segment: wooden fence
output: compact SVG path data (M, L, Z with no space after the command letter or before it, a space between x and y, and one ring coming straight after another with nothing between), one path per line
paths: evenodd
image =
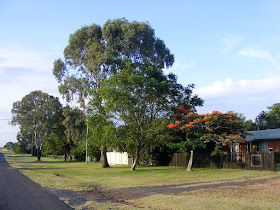
M256 170L265 170L276 171L275 155L274 152L246 152L242 153L234 153L230 155L224 157L223 168L235 168L239 169Z
M276 171L275 157L274 152L242 152L238 153L234 153L227 155L223 157L215 156L210 156L210 154L202 153L194 153L194 157L193 166L196 167L222 168L231 169L235 169L258 170L267 170ZM186 167L188 163L188 158L181 153L174 153L170 162L169 166L182 167Z

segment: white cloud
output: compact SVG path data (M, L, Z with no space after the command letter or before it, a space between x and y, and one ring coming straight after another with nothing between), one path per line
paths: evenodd
M258 50L247 48L245 48L241 50L238 54L243 56L255 58L263 59L268 61L273 65L279 70L280 70L280 65L273 57L269 51L262 50Z
M241 55L245 56L258 58L269 59L271 56L269 52L268 51L260 50L251 49L245 48L246 49L242 49L239 53Z
M200 97L205 100L205 106L198 109L201 112L210 112L214 110L217 110L225 112L228 111L233 111L237 112L244 113L247 118L252 119L257 116L258 113L267 109L267 107L275 103L279 102L280 94L280 77L276 77L272 78L267 78L255 80L245 80L233 81L230 77L222 81L214 81L211 86L199 87L193 91Z
M19 130L18 126L13 126L9 125L8 121L2 121L1 119L0 124L0 134L1 132L0 141L0 147L4 146L6 142L12 141L10 142L16 142L16 136Z
M197 63L193 60L185 61L188 59L180 58L181 57L177 58L176 59L173 65L168 69L164 69L165 73L173 72L174 73L178 76L182 75L183 74L188 70L195 68L196 64Z
M280 90L280 77L276 77L274 78L267 78L256 80L240 80L236 82L234 82L231 78L227 78L223 81L216 81L210 86L200 87L195 90L195 93L202 97L203 98L209 98L226 96L233 95L246 95L256 93L261 93L274 90Z
M15 44L11 44L4 47L0 47L0 100L1 100L0 107L0 115L7 119L11 119L11 111L13 102L20 100L27 94L35 90L41 90L49 94L58 97L59 95L58 88L58 84L52 73L52 66L57 54L58 53L46 52L38 52L34 50L26 49ZM8 141L16 141L16 135L18 131L18 127L13 127L8 124L8 121L2 121L0 124L0 147L4 145Z
M10 43L0 47L0 60L1 58L0 67L0 73L2 73L8 70L4 70L6 69L13 68L30 69L34 69L35 71L46 72L52 71L52 66L55 59L59 57L62 51L60 50L56 47L52 49L47 49L50 51L44 50L46 51L39 51L18 45L14 43Z
M51 93L58 94L57 87L58 85L52 73L53 63L58 53L54 52L47 51L43 52L38 52L34 50L26 49L13 43L0 48L0 69L1 77L0 84L0 96L4 95L8 98L12 97L16 95L23 97L27 93L33 90L51 91Z
M223 45L224 45L222 49L220 49L222 53L226 54L232 51L236 45L238 45L242 39L242 37L240 36L234 35L230 35L222 39Z
M2 58L2 62L0 64L0 70L3 72L4 69L11 68L22 68L31 69L44 70L45 72L47 66L51 68L51 67L47 61L43 58L42 59L42 55L37 54L29 52L24 53L22 52L11 53L2 51L1 53L0 51L0 57Z
M194 61L187 62L183 61L180 61L176 62L176 60L172 68L173 69L177 71L183 71L194 68L196 64L196 62Z

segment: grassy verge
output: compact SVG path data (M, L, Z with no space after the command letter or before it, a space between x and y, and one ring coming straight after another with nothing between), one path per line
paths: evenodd
M204 182L208 181L215 182L227 181L232 179L238 181L250 177L256 179L280 176L280 172L262 171L258 171L223 169L204 169L196 168L191 172L187 172L185 168L163 167L137 167L135 171L130 171L130 166L113 166L110 168L102 169L99 163L66 162L42 157L42 161L38 162L35 157L28 155L17 155L11 152L2 151L5 155L6 159L12 166L17 168L31 179L45 187L49 187L59 189L67 189L77 191L88 191L93 190L95 186L113 189L144 186L154 186L178 184ZM253 195L250 191L242 192L246 196L251 195L248 199L243 201L238 194L230 198L231 192L225 189L223 192L217 191L198 190L193 192L177 195L156 195L134 200L126 201L136 206L144 208L168 209L172 209L188 207L192 209L202 209L208 207L213 209L227 207L227 202L238 208L263 208L265 205L263 200L262 203L254 202L264 196L261 188L255 189L261 193ZM280 206L279 195L277 199L275 195L265 194L269 196L268 200L272 209L274 205L277 201ZM105 204L97 204L92 202L87 204L87 207L96 207L101 205L103 209L116 207ZM280 192L280 189L275 188L276 191Z

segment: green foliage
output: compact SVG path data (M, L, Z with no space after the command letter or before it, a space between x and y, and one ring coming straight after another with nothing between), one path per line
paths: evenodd
M55 60L53 72L59 83L59 91L69 101L76 97L83 107L85 104L85 98L90 99L89 107L93 113L93 119L98 117L98 122L94 119L91 123L96 125L89 128L89 146L101 146L103 152L106 147L110 146L123 145L123 143L117 142L124 137L130 142L125 147L130 149L130 151L135 150L132 154L134 157L139 152L143 142L150 139L148 130L151 123L158 118L163 118L170 110L172 106L176 106L184 101L194 105L202 105L203 101L197 96L192 94L193 84L186 88L176 83L176 76L172 74L164 75L161 69L170 67L174 62L174 57L164 43L164 42L155 36L154 31L148 23L130 22L125 19L117 19L115 20L108 20L103 27L95 24L83 27L70 36L69 42L64 51L64 60L61 59ZM118 130L118 138L116 138L116 132L114 128L116 123L120 127ZM130 143L134 141L134 146Z
M21 101L18 101L13 104L12 112L13 118L12 116L12 125L20 124L20 134L18 137L21 146L30 145L31 150L33 140L35 143L36 149L41 152L43 145L44 141L51 133L52 129L56 128L61 117L62 107L58 99L54 97L40 91L34 91L24 97L23 97ZM40 157L38 155L38 160Z
M53 73L60 84L59 89L60 93L65 96L68 101L72 100L74 95L78 95L78 99L83 105L85 100L89 95L89 91L99 89L103 82L111 75L121 71L124 65L128 61L134 63L138 66L144 64L147 59L155 66L162 68L171 66L174 61L174 57L166 47L163 41L155 37L154 31L148 23L129 22L125 19L118 19L114 20L108 20L103 27L95 24L83 27L70 36L68 45L64 51L65 62L60 59L55 61L54 66Z
M155 155L155 150L160 150L164 148L167 142L173 140L173 138L168 130L166 126L169 122L165 119L158 118L142 126L141 134L137 132L137 125L134 123L129 123L125 126L120 126L118 129L118 143L120 151L125 151L129 153L133 157L135 157L136 149L139 139L141 139L141 142L139 142L140 148L140 153L146 156L141 159L140 157L140 162L147 164L153 164L151 165L157 164L153 161L157 158L152 157ZM159 162L161 160L156 160Z
M248 131L251 131L258 130L258 125L250 119L250 120L245 121L247 128Z
M66 155L66 156L70 154L71 147L74 146L69 144L66 136L64 132L65 130L64 126L61 125L60 128L61 129L53 130L50 136L46 139L45 144L43 150L43 154L46 155Z
M88 117L89 134L88 143L89 141L89 146L100 148L105 145L108 147L112 147L116 146L116 130L112 123L108 121L99 116L101 115L93 114L92 115Z
M64 125L65 129L65 131L64 132L67 138L68 144L72 145L74 144L81 139L84 138L86 130L86 117L84 113L80 109L76 108L70 108L68 105L67 107L63 109L63 113L64 119L62 123Z
M183 87L177 83L173 75L164 75L162 70L158 69L147 62L141 68L137 68L133 63L126 63L125 67L120 73L110 77L107 82L106 86L103 90L103 95L106 100L107 109L114 113L114 117L123 125L118 128L119 137L124 142L122 145L125 149L136 161L143 148L147 146L151 149L148 151L152 151L156 146L167 142L171 137L166 129L168 122L164 118L170 111L170 107L184 99L191 100L193 99L191 90Z
M63 155L57 148L57 144L60 140L57 136L56 134L52 133L51 136L46 139L44 147L42 153L44 156L49 155Z
M174 151L169 148L166 144L166 143L163 144L157 143L157 146L154 146L154 144L151 148L149 144L147 144L143 145L143 149L142 149L140 154L139 163L140 165L153 166L168 166L172 158L172 155Z
M174 129L181 132L185 134L181 141L168 144L172 148L177 148L179 152L181 152L185 154L191 150L195 150L197 148L205 148L207 143L211 142L215 142L216 145L211 155L221 154L219 155L226 153L222 150L228 146L232 146L232 142L239 142L243 143L247 141L243 138L245 138L247 134L246 128L245 119L232 112L229 112L225 114L214 110L211 114L199 115L188 108L191 106L179 106L178 109L182 114L177 114L173 115L177 120L176 122L168 125L169 128Z
M75 158L79 161L85 161L86 151L85 152L86 144L85 146L86 142L85 139L81 139L81 140L76 142L76 144L72 147L71 152L70 154L74 156L75 156Z
M154 66L161 68L171 66L174 62L174 57L165 45L163 41L155 37L154 31L148 23L129 22L125 19L118 19L114 20L108 20L103 27L95 24L83 27L70 36L69 42L64 51L64 60L60 59L55 61L54 66L53 73L59 83L59 92L69 101L77 97L78 101L84 108L85 104L85 99L89 99L91 110L97 114L106 121L103 129L105 133L101 135L96 132L102 128L97 128L91 131L91 136L95 136L94 144L98 144L105 148L109 143L105 142L106 136L112 136L109 120L109 111L105 111L103 105L105 101L101 94L101 90L104 84L109 77L122 71L127 61L134 63L136 68L140 68L147 60Z
M277 103L273 105L269 107L268 106L269 111L263 111L256 117L254 125L255 123L256 127L258 128L254 130L261 129L259 130L270 129L280 128L280 103Z
M13 147L13 151L18 154L25 154L30 153L30 150L27 149L27 145L18 143L15 143Z
M8 142L3 146L8 150L12 150L14 146L14 143L12 142Z
M273 117L279 121L280 119L280 103L277 103L275 104L270 107L267 108L270 110L268 114L269 117Z

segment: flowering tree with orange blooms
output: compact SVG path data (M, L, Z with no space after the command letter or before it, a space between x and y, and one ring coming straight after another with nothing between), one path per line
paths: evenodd
M191 109L189 105L182 105L177 108L180 113L173 115L175 122L168 125L168 128L173 129L179 131L184 134L184 135L181 141L176 143L170 143L170 148L177 148L181 152L185 154L190 152L190 156L187 170L190 171L192 170L193 155L195 149L201 147L205 147L207 143L211 141L215 142L215 147L212 153L213 156L218 153L227 154L222 150L228 146L232 146L232 142L239 142L244 143L248 141L245 138L247 134L246 129L246 125L243 119L242 119L232 112L228 112L224 114L217 111L213 111L212 113L200 115L196 113Z

